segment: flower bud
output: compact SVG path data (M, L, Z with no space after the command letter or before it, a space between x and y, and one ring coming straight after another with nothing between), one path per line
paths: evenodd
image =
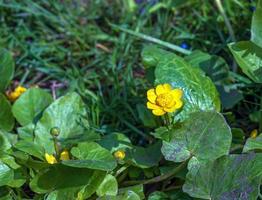
M53 127L52 129L51 127L50 133L52 136L57 137L60 133L60 129L57 127Z

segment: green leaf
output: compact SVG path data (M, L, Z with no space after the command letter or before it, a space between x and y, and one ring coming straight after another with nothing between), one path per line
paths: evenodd
M2 186L6 185L11 181L13 180L14 176L14 172L9 166L5 164L1 161L0 162L0 186Z
M169 200L170 199L167 194L163 193L165 192L156 191L152 193L151 193L148 198L148 200Z
M94 142L88 142L84 143L80 143L77 147L73 147L71 150L71 154L79 160L69 160L61 162L65 165L80 168L86 168L102 170L106 171L113 170L116 166L117 164L114 158L110 152L106 149L102 147L98 144Z
M206 74L206 75L210 77L214 83L219 84L223 83L228 77L229 75L229 67L226 62L223 58L215 55L211 55L198 50L196 51L194 51L189 55L185 57L185 60L194 67L198 67L202 69Z
M110 151L112 153L120 149L124 150L122 149L132 148L132 145L130 139L128 137L121 133L110 133L102 138L98 143L103 147Z
M52 97L50 94L43 90L38 88L31 88L33 89L29 89L22 95L20 97L14 104L12 108L13 115L14 115L17 121L23 126L25 126L33 122L35 122L36 119L41 113L52 101Z
M166 160L177 162L181 162L186 160L191 157L192 157L190 161L189 166L208 160L214 160L217 158L228 154L229 152L232 137L230 128L227 124L224 118L221 114L214 112L208 111L210 112L197 112L190 114L189 118L182 123L180 128L174 129L173 139L169 142L164 141L163 143L162 152Z
M162 143L160 141L156 143L145 148L143 147L138 147L138 146L131 149L127 149L126 155L126 159L131 159L131 160L135 166L137 166L141 168L147 168L155 166L157 166L162 157L161 150ZM153 155L155 156L152 156Z
M4 152L12 147L12 146L5 133L0 130L0 152Z
M248 138L248 139L245 144L243 151L243 152L247 152L253 150L262 150L262 134L261 134L255 138Z
M0 125L0 129L2 129L6 131L11 131L13 129L14 125L14 118L11 111L11 106L9 102L4 95L0 93Z
M262 83L262 47L256 46L258 45L250 41L242 41L240 42L228 44L228 46L231 52L244 73L251 79L255 82L260 83Z
M186 181L183 187L183 191L189 194L190 196L203 199L221 200L223 199L252 200L256 200L258 195L261 178L262 160L262 154L243 154L239 155L234 155L224 156L214 161L202 164L198 170L192 170L187 174Z
M143 122L144 126L149 127L151 128L156 127L156 122L154 117L152 113L147 109L145 105L141 104L137 104L136 109L137 109L140 120Z
M154 83L159 84L167 83L171 84L173 88L178 88L182 89L184 93L183 97L184 105L179 115L179 117L183 119L187 117L191 112L200 111L198 110L207 111L213 110L220 111L220 101L218 93L215 86L209 77L207 77L201 69L193 67L182 58L176 55L166 51L148 46L150 47L145 48L142 54L143 61L146 66L151 67L156 67L155 72L156 79Z
M0 92L4 92L7 87L12 79L14 74L14 61L12 56L11 53L4 49L0 49L0 72L1 76L0 81Z
M252 20L251 31L251 41L253 42L262 48L262 25L261 27L262 21L262 1L260 0L258 0L258 1L255 12L254 12Z
M118 184L116 178L110 174L106 175L106 176L103 181L100 185L96 191L97 195L101 197L104 196L116 196L118 192Z
M54 102L44 111L42 116L36 125L35 134L35 141L37 145L43 146L46 152L50 154L54 153L55 151L52 138L50 131L52 128L57 127L60 129L60 133L58 137L57 136L58 140L63 140L67 138L74 137L74 136L84 134L86 130L88 123L85 118L86 114L85 106L80 96L76 93L68 93L68 94L58 99ZM62 142L62 147L64 147Z
M31 189L36 192L39 193L45 193L49 191L57 190L66 188L79 187L88 184L92 176L94 175L95 171L93 170L82 168L75 168L58 164L54 165L53 165L48 168L41 171L33 178L30 184Z

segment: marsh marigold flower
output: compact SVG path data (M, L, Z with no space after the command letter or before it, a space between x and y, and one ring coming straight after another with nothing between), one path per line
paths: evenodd
M258 130L257 129L253 129L255 130L251 131L250 136L252 138L256 138L258 134Z
M184 92L180 89L172 89L171 85L169 84L160 84L154 89L149 89L147 92L147 97L148 101L147 104L147 108L152 110L152 113L157 116L161 116L167 113L171 113L175 111L183 106L183 103L181 99Z
M17 87L16 87L14 91L10 92L6 92L8 93L6 94L8 98L11 102L13 102L19 98L27 89L25 87L19 86Z
M66 150L65 150L61 152L60 156L60 160L64 161L69 160L70 160L69 152Z
M57 163L57 162L56 158L52 155L50 155L47 153L45 153L45 157L46 161L50 164L54 164Z
M125 152L122 150L116 150L118 151L114 152L114 157L117 159L121 160L125 158Z

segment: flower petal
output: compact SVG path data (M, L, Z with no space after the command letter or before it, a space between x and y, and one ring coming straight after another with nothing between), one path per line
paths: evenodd
M177 108L174 106L170 108L164 108L164 111L167 112L171 113L175 111Z
M170 84L166 83L167 84L163 84L163 86L167 92L170 92L172 90L172 86Z
M176 104L174 106L176 109L178 109L182 107L183 106L183 102L180 100L176 101Z
M147 92L147 98L151 103L155 103L155 101L157 97L155 93L155 89L149 89Z
M164 87L164 84L159 84L161 85L157 85L156 90L156 94L159 95L169 92L170 91L165 88L167 87Z
M160 109L154 109L152 112L153 114L157 116L161 116L165 114L166 112L164 110Z
M175 89L171 91L172 94L175 99L177 100L181 99L181 98L183 95L183 91L180 89Z
M150 109L160 109L162 108L157 105L150 102L147 102L147 108Z

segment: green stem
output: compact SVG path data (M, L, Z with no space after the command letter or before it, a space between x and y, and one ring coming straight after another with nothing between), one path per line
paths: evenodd
M188 55L192 53L191 51L184 49L178 46L161 40L144 34L130 30L114 24L110 24L109 22L109 25L116 29L120 30L127 33L140 38L146 40L160 45L176 51L186 55Z
M260 116L259 121L260 119L259 124L259 133L262 133L262 93L261 91L260 102Z
M151 179L145 180L137 180L127 181L122 184L126 186L141 184L150 184L160 182L176 174L186 166L188 162L188 160L183 162L180 165L169 172L165 174L155 177Z
M59 144L56 136L53 136L54 148L55 148L56 156L57 160L59 158L60 152Z

